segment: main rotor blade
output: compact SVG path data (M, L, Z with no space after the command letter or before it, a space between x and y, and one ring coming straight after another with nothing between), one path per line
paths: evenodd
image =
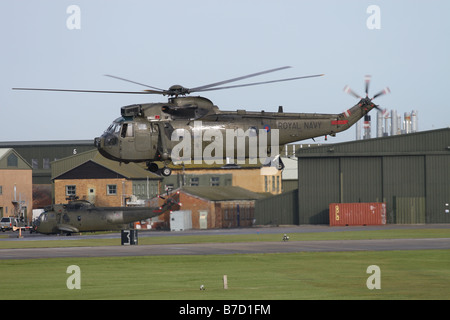
M279 82L289 81L299 79L310 78L324 76L324 74L318 74L320 75L315 75L305 76L290 78L275 80L259 82L245 84L229 86L213 88L209 88L198 90L194 90L197 91L210 91L226 89L234 88L251 86L265 84ZM192 90L189 91L192 92Z
M277 68L264 71L251 74L231 79L218 82L205 85L189 89L190 92L201 91L208 91L203 89L205 89L228 83L237 81L252 77L253 77L277 71L289 68L292 68L289 66L285 66L283 67Z
M361 97L356 93L347 85L348 86L345 86L343 90L347 93L354 96L355 97L359 99L361 99Z
M385 88L381 91L374 95L375 96L371 99L374 99L380 96L390 93L390 89L387 87Z
M71 92L76 92L97 93L110 93L131 94L163 94L163 92L153 90L137 91L132 92L126 91L110 91L90 90L81 90L61 89L55 89L35 88L11 88L14 90L22 90L43 91L50 91Z
M365 78L365 89L366 97L368 96L369 86L371 80L371 76L370 75L366 75Z
M123 78L111 75L105 75L105 76L113 78L124 81L140 85L157 90L163 91L165 90L155 87L151 86L137 82Z

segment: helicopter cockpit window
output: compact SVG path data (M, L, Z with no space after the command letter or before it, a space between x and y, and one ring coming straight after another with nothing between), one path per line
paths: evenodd
M48 217L48 216L47 212L44 212L39 216L38 221L41 222L46 222Z
M124 123L122 126L121 136L122 138L129 137L133 137L134 135L133 124L131 123Z
M105 131L105 132L112 133L117 133L119 132L121 127L120 124L120 123L113 122Z

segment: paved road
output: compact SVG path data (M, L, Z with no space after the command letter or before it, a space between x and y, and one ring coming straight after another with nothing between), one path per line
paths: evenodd
M212 243L192 244L158 245L116 246L92 247L39 248L25 249L0 249L0 259L22 259L45 258L78 257L112 257L135 256L168 255L200 255L225 254L272 253L311 252L342 251L354 251L407 250L436 249L450 249L450 238L422 239L393 239L371 240L313 241L291 241L283 242L280 237L280 242L257 242L235 243ZM259 232L264 233L279 233L308 232L320 231L327 232L332 230L341 231L327 227L309 227L268 228L256 229L214 230L207 232L192 231L179 233L165 233L141 232L138 236L168 235L166 236L192 234L219 234ZM429 228L433 226L413 226L407 227L397 226L397 228ZM80 237L52 237L52 239L66 240ZM434 225L438 228L450 229L450 225ZM102 235L102 237L118 237L117 233L112 235ZM346 230L357 230L358 228L347 228ZM47 239L47 237L33 239Z
M259 227L243 228L223 229L189 230L172 232L168 231L139 230L139 238L143 237L164 236L197 235L225 235L248 234L281 234L280 239L283 234L298 233L332 232L351 231L362 231L385 230L423 229L448 229L450 233L450 224L432 224L410 225L405 225L389 224L391 225L373 226L337 226L331 227L327 225L311 225L291 226L269 227ZM54 240L96 239L107 238L121 238L116 233L89 235L74 235L69 237L56 235L31 234L25 232L22 239L18 239L18 232L11 232L0 233L6 238L1 238L0 241Z
M408 250L433 249L450 249L450 238L442 239L402 239L368 240L322 241L255 242L241 243L218 243L196 244L156 245L118 246L90 247L41 248L23 249L0 249L0 260L5 259L23 259L46 258L79 257L113 257L136 256L167 255L196 255L229 254L272 253L310 252L351 251L357 251Z

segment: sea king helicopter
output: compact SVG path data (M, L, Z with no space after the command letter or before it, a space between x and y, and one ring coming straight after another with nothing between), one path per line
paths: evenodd
M117 118L100 137L95 138L94 142L100 153L105 157L122 163L137 162L145 162L149 170L153 172L159 171L165 176L171 175L171 170L167 165L171 162L183 161L188 162L194 158L194 163L213 161L222 161L227 158L241 160L259 157L267 164L267 158L272 163L277 159L276 165L279 170L284 167L279 156L280 146L307 139L323 136L334 136L339 132L346 130L374 108L381 110L372 100L391 91L387 87L369 99L368 93L371 76L365 76L365 97L361 97L348 86L344 87L345 92L359 99L358 103L344 112L336 114L300 113L286 113L281 106L274 112L238 110L234 111L222 111L208 99L200 96L188 96L192 93L228 89L324 76L321 74L234 85L225 85L233 82L289 68L285 66L242 76L235 78L191 88L175 85L166 90L112 75L105 76L147 87L144 91L109 91L58 89L12 88L16 90L31 90L131 94L156 94L170 97L167 102L138 104L121 107L121 117ZM160 168L158 163L163 163L164 167Z
M39 233L46 234L61 234L70 235L73 233L116 230L125 229L133 222L147 219L158 216L175 206L179 205L179 193L174 193L165 198L161 197L164 201L163 205L159 207L97 207L86 200L70 199L69 203L65 204L54 204L45 208L43 213L33 222L33 230Z

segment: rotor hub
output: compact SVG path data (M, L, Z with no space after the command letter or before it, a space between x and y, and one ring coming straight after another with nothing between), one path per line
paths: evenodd
M180 85L173 85L166 91L165 95L176 96L181 95L185 95L190 93L190 90Z

